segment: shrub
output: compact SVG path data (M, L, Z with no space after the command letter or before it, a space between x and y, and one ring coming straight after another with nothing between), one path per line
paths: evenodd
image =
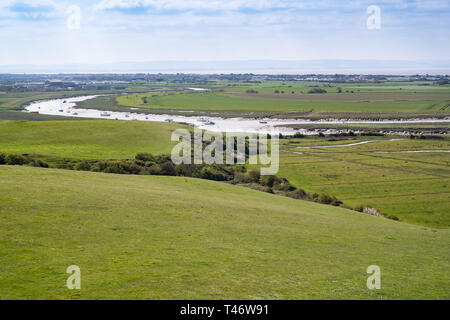
M44 162L39 159L34 159L29 162L30 167L31 166L33 167L37 167L48 168L49 167L47 163Z
M296 188L290 184L288 180L283 178L284 179L275 179L274 186L273 185L274 189L275 189L287 192L296 190Z
M328 92L324 89L320 88L310 88L312 89L308 90L308 93L311 94L323 94Z
M0 153L0 165L3 164L7 163L6 162L5 157L6 159L6 155L4 153Z
M274 193L272 188L268 187L267 186L264 190L264 192L270 193L273 194Z
M252 171L248 171L247 175L251 182L256 182L257 184L260 180L260 172L256 170L250 170Z
M321 193L317 198L317 200L319 203L331 205L336 206L340 206L342 203L342 201L338 200L335 196L329 195L325 193Z
M107 165L106 161L100 161L91 166L91 171L98 172L104 172L107 166Z
M233 181L234 184L243 183L249 183L250 181L250 180L244 173L240 172L234 172L234 176Z
M160 175L162 174L162 170L160 166L157 164L154 165L147 169L149 173L149 174L154 175Z
M397 216L393 215L387 215L386 218L396 221L400 221L400 220Z
M310 200L311 198L311 196L306 192L302 189L297 189L299 190L296 190L287 194L290 197L296 199L306 200Z
M223 181L227 180L227 174L221 171L220 172L218 168L209 166L204 166L200 171L198 175L199 178L218 181Z
M274 185L275 179L276 178L272 175L268 176L261 176L260 179L260 183L265 186L272 188Z
M85 161L81 161L77 163L74 167L75 170L88 171L92 170L91 169L91 166L89 162Z
M175 168L173 163L170 161L166 161L168 162L164 162L161 166L161 174L164 175L175 176L176 174Z
M150 161L153 162L155 161L155 157L152 155L148 153L138 153L135 157L136 160L140 160L144 162Z
M5 160L6 164L11 165L23 165L27 163L27 159L21 155L12 154L8 154L7 156L6 154Z
M349 210L353 210L354 209L350 206L346 204L342 204L341 207Z
M122 174L126 173L126 172L120 162L121 161L110 161L112 162L107 162L105 169L104 168L103 172L108 173Z

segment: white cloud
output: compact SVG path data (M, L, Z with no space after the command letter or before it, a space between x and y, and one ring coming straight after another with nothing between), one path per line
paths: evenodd
M335 1L324 1L318 0L314 1L310 0L303 1L293 0L103 0L99 3L95 5L96 8L101 10L119 8L125 9L141 7L152 7L161 10L234 10L251 9L262 10L278 8L283 8L287 9L294 8L312 8L331 7L342 6L342 4Z
M449 9L450 7L449 1L445 0L417 0L417 8L421 10L438 10Z

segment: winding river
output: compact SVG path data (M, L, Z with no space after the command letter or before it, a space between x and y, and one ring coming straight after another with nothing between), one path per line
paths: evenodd
M89 118L93 118L115 120L135 120L139 121L170 122L186 123L202 129L219 132L245 132L268 133L280 133L284 135L291 135L297 132L304 134L318 134L313 130L305 130L307 129L296 130L292 128L283 127L283 125L320 123L321 124L342 124L343 120L327 120L313 121L302 119L257 119L235 118L206 117L152 114L147 114L128 112L121 112L103 111L92 109L75 108L76 104L80 102L98 97L100 95L91 95L68 98L37 101L32 103L25 107L25 112L37 113L47 115L53 115L69 117ZM345 121L346 124L397 124L406 123L450 123L450 119L412 119L409 120L360 121L362 120ZM333 129L328 131L333 134Z

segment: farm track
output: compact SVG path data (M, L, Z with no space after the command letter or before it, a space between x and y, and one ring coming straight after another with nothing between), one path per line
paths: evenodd
M422 178L406 179L390 180L389 183L405 182L418 181L428 181L441 180L441 178L436 177L434 178ZM334 186L336 186L354 185L355 184L351 182L348 183L331 183L316 185L310 185L310 187ZM367 185L382 184L386 184L386 181L371 181L369 182L359 182L358 185Z
M432 193L413 193L409 194L391 195L369 196L365 196L349 198L342 198L340 199L345 201L349 200L368 199L387 198L395 198L411 196L419 196L424 195L422 196L430 195L449 194L450 196L450 192L436 192Z
M336 162L341 162L354 164L380 169L389 170L393 170L394 168L387 166L380 165L374 164L370 164L362 162L360 162L356 160L346 160L328 156L322 156L317 154L309 153L305 152L305 154L318 157L321 158L334 160ZM414 171L410 168L406 169L399 167L400 168L395 168L395 170L404 172L409 173L414 172L412 173L418 173L435 177L444 178L450 178L447 176L438 175L434 173L424 172ZM400 160L394 158L394 160L404 161L405 160ZM363 156L366 154L362 154L358 153L358 154Z

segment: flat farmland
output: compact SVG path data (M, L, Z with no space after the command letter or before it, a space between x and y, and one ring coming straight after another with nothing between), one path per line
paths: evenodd
M419 99L409 100L404 99L394 100L383 100L384 95L380 95L378 100L365 100L364 99L347 101L356 97L350 98L350 94L337 94L341 100L336 100L333 95L331 99L317 100L319 95L309 94L298 99L294 98L260 97L256 94L238 94L214 92L200 92L202 93L144 94L136 94L117 97L117 103L122 106L152 109L168 109L220 111L289 112L379 112L391 113L416 112L439 113L445 112L450 101L450 94L431 94L426 96L431 99L434 95L434 100L423 100Z
M335 195L350 206L357 206L361 205L374 207L384 214L396 216L402 221L436 227L446 228L450 227L450 218L448 214L450 203L450 140L436 141L428 141L408 140L376 142L358 145L339 147L343 145L361 142L368 139L361 138L343 141L337 141L329 142L324 139L320 140L316 139L296 139L298 143L285 143L282 147L279 175L287 178L295 185L304 189L309 192L326 193ZM326 147L333 145L337 147Z

